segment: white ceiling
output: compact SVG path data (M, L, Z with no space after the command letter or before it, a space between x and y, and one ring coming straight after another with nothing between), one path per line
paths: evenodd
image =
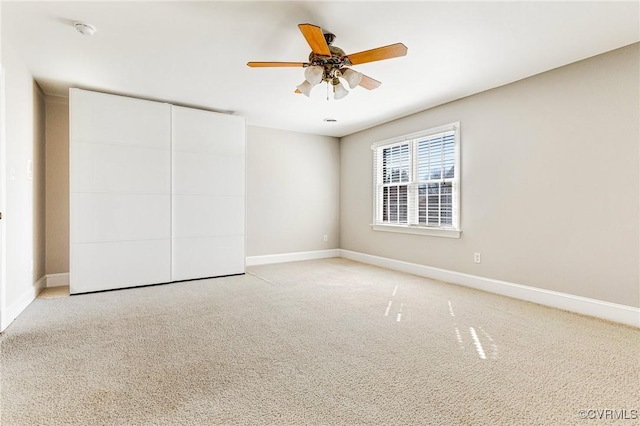
M22 58L44 91L49 95L67 96L69 86L87 88L221 111L229 111L247 117L249 124L334 136L341 136L633 43L640 41L640 11L638 2L364 2L244 2L183 1L163 2L2 2L2 35ZM316 87L310 99L292 92L303 79L303 68L252 69L246 66L247 61L306 61L310 50L298 28L299 23L313 23L337 35L335 43L349 54L402 41L408 48L408 56L353 67L384 83L373 92L357 87L345 99L327 101L324 86ZM74 20L93 24L98 30L93 37L82 37L73 27ZM337 123L322 122L327 117L337 118Z

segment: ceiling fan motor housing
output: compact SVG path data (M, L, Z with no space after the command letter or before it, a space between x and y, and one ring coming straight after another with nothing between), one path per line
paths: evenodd
M309 64L306 66L318 66L323 67L324 71L323 80L328 81L340 75L339 70L344 67L352 65L345 53L341 48L334 46L328 46L332 56L325 56L316 54L312 51L309 55ZM325 34L326 36L331 34Z
M335 34L329 32L325 30L323 30L323 34L327 45L331 46L336 37Z

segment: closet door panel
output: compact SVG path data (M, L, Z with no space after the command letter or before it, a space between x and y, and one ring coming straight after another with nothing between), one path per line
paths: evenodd
M170 154L169 150L150 149L133 146L123 146L80 142L76 142L71 153L70 161L72 165L70 178L71 192L106 192L169 194L171 185L171 177L169 172Z
M243 234L245 223L244 209L246 200L241 196L211 196L189 195L173 195L173 202L174 215L180 220L174 222L173 235L178 238L205 236L236 235Z
M97 142L105 142L112 144L132 145L170 150L170 121L167 116L169 108L167 104L83 90L74 90L73 97L76 104L82 104L81 108L74 109L70 124L74 129L74 139L82 141Z
M169 238L162 240L145 240L71 244L71 268L74 274L74 280L81 284L74 293L80 293L168 282L170 273L170 264L169 259L171 247Z
M170 222L171 203L170 195L107 193L75 193L71 195L72 216L76 218L74 242L79 243L102 241L157 239L161 238L168 240L171 236L170 229L165 225Z
M245 123L243 119L227 115L213 113L206 111L181 109L174 107L174 115L179 122L179 126L173 129L173 150L229 155L245 156Z
M181 280L244 273L245 212L245 120L237 117L179 107L172 107L172 280Z
M173 240L172 271L174 281L238 274L244 272L244 236L219 236L217 237L205 237L179 238Z
M75 89L70 89L70 289L72 294L157 283L170 281L171 249L171 149L171 110L169 105L160 103Z
M245 195L245 158L238 156L223 156L206 153L183 152L173 150L173 194L202 194L225 195Z

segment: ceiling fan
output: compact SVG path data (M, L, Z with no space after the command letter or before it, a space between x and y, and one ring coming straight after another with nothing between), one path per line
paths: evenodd
M344 78L351 89L360 86L370 90L380 87L381 82L346 67L355 65L403 56L407 54L407 47L401 43L394 44L347 55L341 48L331 45L337 36L317 26L309 24L299 24L298 26L312 50L308 62L247 62L248 67L305 67L305 80L297 86L296 93L302 93L309 98L312 88L316 85L324 81L331 87L335 99L343 99L348 93L347 89L340 83L339 78Z

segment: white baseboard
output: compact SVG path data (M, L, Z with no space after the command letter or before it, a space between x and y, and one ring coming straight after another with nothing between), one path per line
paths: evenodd
M0 331L4 331L12 321L13 322L36 297L41 292L46 288L46 276L43 276L30 287L19 296L20 297L3 310L0 315Z
M69 273L57 273L55 274L50 274L46 275L46 288L64 286L69 286Z
M330 250L325 250L302 252L257 256L250 256L246 257L246 266L251 266L267 264L279 263L297 261L319 259L325 258L340 257L340 249L328 249Z
M640 327L640 308L617 304L599 300L502 281L448 270L426 266L347 250L340 250L340 257L429 278L435 279L518 299L577 313L600 318L633 326Z

